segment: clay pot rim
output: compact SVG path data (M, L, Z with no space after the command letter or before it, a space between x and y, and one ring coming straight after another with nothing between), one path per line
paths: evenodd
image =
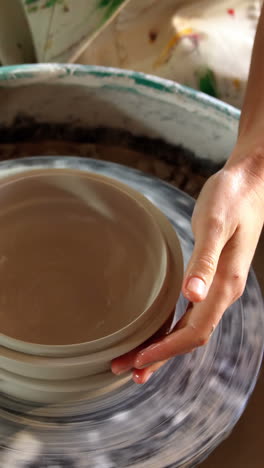
M144 307L140 307L142 310L138 316L121 328L116 329L114 332L96 339L82 342L61 344L48 344L20 339L6 334L2 334L3 341L13 342L12 347L21 348L26 345L49 348L54 348L68 347L90 343L92 347L96 343L103 346L112 337L116 340L119 336L124 334L136 321L145 315L151 314L151 308L155 307L156 301L159 296L162 292L165 286L167 277L169 273L168 268L168 253L167 246L164 240L163 234L158 223L153 215L141 201L127 191L125 184L118 186L112 178L105 176L98 176L93 173L87 173L83 171L75 169L61 169L54 168L43 170L30 170L20 174L2 179L1 189L14 183L18 183L26 178L28 179L48 176L50 179L55 178L59 175L66 176L77 176L82 178L81 183L87 181L95 182L95 186L109 189L117 194L121 201L121 207L123 203L128 213L131 213L131 208L136 211L136 215L140 217L143 222L143 230L141 230L142 240L148 232L144 231L145 227L153 234L149 240L152 244L152 250L156 258L155 263L161 266L155 279L156 283L152 293L151 302ZM137 218L131 220L128 216L128 220L132 227Z
M151 215L161 232L171 265L170 272L170 280L173 285L173 293L165 281L159 293L151 305L129 324L115 332L111 334L93 341L79 343L66 345L46 345L27 342L15 339L6 335L0 334L1 345L4 347L3 354L5 354L5 349L18 357L20 353L34 360L51 357L56 360L57 357L61 365L61 358L65 359L66 357L70 360L76 356L84 358L90 362L94 362L98 359L103 359L104 355L111 359L130 350L142 343L158 330L166 321L170 316L179 296L183 271L183 261L180 243L175 231L168 220L149 200L132 188L118 181L113 178L91 172L82 167L81 169L69 168L58 168L53 166L48 158L43 166L43 158L34 157L30 159L37 164L26 169L16 170L14 175L17 181L17 176L25 172L30 173L41 171L42 174L51 170L61 172L78 173L82 172L83 175L102 181L106 181L123 191L131 197ZM151 313L152 317L151 324L143 330L137 332L137 339L132 339L133 345L128 345L131 341L131 336L135 331L141 322L146 320L150 321ZM169 290L170 292L165 299L163 307L164 312L160 314L159 300L164 288ZM16 162L21 163L21 159ZM62 161L66 159L62 157Z

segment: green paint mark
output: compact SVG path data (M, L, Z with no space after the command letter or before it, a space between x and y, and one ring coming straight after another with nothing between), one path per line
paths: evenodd
M113 1L111 0L100 0L99 3L98 8L104 8L109 5L109 2Z
M39 7L39 0L24 0L26 9L27 9L28 13L33 13L37 11L38 11Z
M103 9L105 9L104 18L103 17L103 22L108 20L122 3L123 3L127 0L100 0L98 6L98 8Z
M40 6L40 4L39 6L40 0L24 0L28 11L31 12L37 11ZM43 9L52 7L56 5L57 4L62 4L64 0L46 0L46 2L40 7L43 8Z
M208 68L202 71L201 70L197 73L198 77L198 85L200 90L205 93L213 97L218 97L217 86L214 74L212 70Z
M57 0L47 0L45 4L44 3L44 8L47 8L55 6L57 3L61 3Z

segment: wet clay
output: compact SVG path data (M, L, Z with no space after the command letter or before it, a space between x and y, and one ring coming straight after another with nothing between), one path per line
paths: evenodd
M156 294L157 283L156 272L159 266L160 259L157 253L159 238L153 234L154 227L150 217L142 216L142 208L125 194L108 183L95 181L87 175L81 173L55 170L33 172L0 181L0 333L28 342L51 345L73 344L94 340L110 334L125 326L142 313ZM152 243L145 240L152 239Z

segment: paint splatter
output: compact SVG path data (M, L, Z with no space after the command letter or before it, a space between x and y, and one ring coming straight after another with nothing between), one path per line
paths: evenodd
M25 6L28 12L31 13L36 12L38 10L39 6L38 4L39 0L24 0L25 2Z
M158 36L158 33L156 31L152 30L150 31L149 32L149 41L152 43L154 43L156 40Z
M155 62L154 64L154 68L156 68L162 65L168 61L170 56L173 49L179 42L182 38L183 37L187 35L192 33L194 31L190 28L186 28L181 31L177 32L169 41L166 45L162 52Z
M213 97L218 97L217 86L215 76L212 70L208 68L202 70L201 69L197 72L198 80L198 86L201 91Z
M200 33L193 30L193 29L189 27L181 30L176 33L170 40L166 45L164 49L161 54L155 62L154 64L154 68L156 68L162 65L168 61L172 52L174 48L181 40L186 38L190 40L193 45L193 50L196 50L199 46L199 41L205 37L205 34Z
M43 7L43 8L47 8L55 6L58 3L62 3L62 1L60 0L47 0Z
M32 12L36 11L40 8L44 9L53 7L59 4L63 5L63 10L68 13L69 8L65 0L46 0L43 4L43 1L39 0L24 0L26 8L28 12ZM104 22L109 19L119 6L127 0L98 0L99 2L96 8L105 9L103 21Z
M40 0L24 0L28 11L31 12L37 11L39 8L46 9L44 8L49 8L54 6L57 4L63 4L64 2L64 0L46 0L46 2L42 5L40 5Z
M98 7L99 8L104 9L102 8L106 9L103 20L103 22L108 20L121 4L125 2L127 0L99 0Z
M38 11L38 7L37 6L33 6L31 7L27 7L27 11L30 13L33 13Z
M206 37L206 35L201 33L194 33L187 36L189 38L193 45L193 51L198 49L201 38L202 39Z
M235 15L235 10L232 8L231 8L227 9L228 16L229 15L234 17Z
M236 78L232 80L233 85L236 90L239 91L240 91L241 87L241 80L237 78Z

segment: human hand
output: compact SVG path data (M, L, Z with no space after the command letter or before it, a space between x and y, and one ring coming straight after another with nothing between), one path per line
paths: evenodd
M230 159L224 168L210 178L205 185L197 201L192 218L192 225L195 241L194 250L186 270L182 288L183 295L190 301L190 305L182 318L171 333L112 361L112 372L119 375L130 370L133 374L133 378L136 383L145 383L155 371L163 365L171 357L189 352L198 347L206 344L226 309L243 294L249 269L262 228L264 217L264 179L258 169L260 165L264 166L264 155L261 149L250 153L250 158L245 157L237 164L236 159L236 153L241 153L241 148L237 147L234 152L234 157Z

